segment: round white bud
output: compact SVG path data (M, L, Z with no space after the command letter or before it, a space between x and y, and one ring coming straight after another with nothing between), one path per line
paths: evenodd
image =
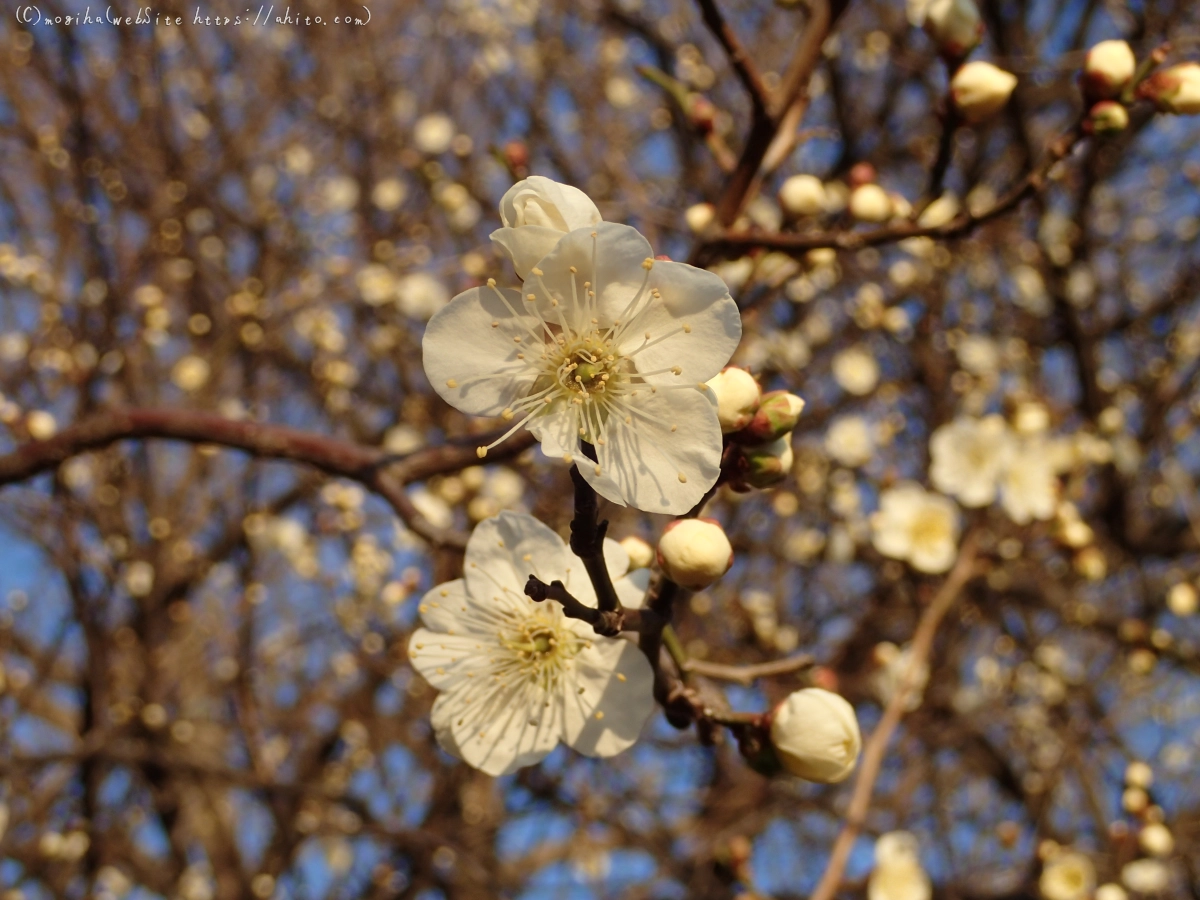
M789 216L797 217L818 215L825 210L827 201L825 188L821 180L812 175L801 174L792 176L785 180L781 186L778 195L780 206Z
M717 412L723 434L741 430L750 422L758 408L761 396L761 389L758 383L748 371L730 365L707 382L717 401Z
M849 197L849 211L854 218L860 221L875 223L881 223L890 220L894 213L894 204L893 199L882 187L874 183L867 183L854 188Z
M986 120L1000 111L1007 103L1017 83L1016 77L990 63L983 61L973 61L961 66L950 81L950 95L955 107L968 123L978 123Z
M1128 85L1135 74L1137 63L1133 52L1128 43L1122 40L1105 40L1093 46L1086 55L1083 72L1083 85L1086 96L1095 99L1109 99L1119 96Z
M1139 844L1144 851L1152 856L1161 857L1169 856L1174 851L1175 843L1172 833L1165 824L1153 822L1146 825L1139 834L1138 838Z
M727 572L734 562L732 546L720 525L712 519L688 518L674 521L667 526L658 545L657 558L660 566L669 579L686 588L700 591L712 584Z
M835 783L845 780L854 770L861 747L861 735L853 707L840 695L815 687L792 692L771 714L770 738L780 762L788 772L806 780L822 783Z
M713 204L705 202L690 206L685 212L685 222L692 233L699 235L710 231L716 223L716 212Z
M654 562L655 556L654 548L641 538L632 535L624 538L619 542L621 547L625 550L629 557L631 570L647 568Z

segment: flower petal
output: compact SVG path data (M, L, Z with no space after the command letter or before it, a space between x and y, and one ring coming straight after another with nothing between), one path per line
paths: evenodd
M531 601L524 596L523 589L531 573L548 582L563 578L566 570L574 560L562 539L550 528L531 516L505 511L480 523L470 537L465 554L464 576L468 593L478 602L483 598L494 598L514 609L524 610Z
M652 574L650 569L638 569L615 582L614 586L622 605L628 608L641 608L644 604Z
M599 474L594 465L582 464L579 471L598 493L614 502L655 513L682 514L691 509L715 482L720 472L722 436L711 391L679 390L640 391L638 396L613 409L605 426L604 443L596 446Z
M512 310L521 310L519 294L512 290L501 290L508 304L492 288L473 288L457 296L430 319L422 343L423 361L426 374L435 390L447 403L464 412L477 415L497 415L529 394L536 377L536 370L516 355L526 348L513 340L519 336L527 347L536 335L540 341L542 327L536 318L521 313L514 315Z
M533 225L526 225L519 227L504 227L491 232L490 239L496 244L501 247L512 262L516 274L523 279L527 277L529 270L551 251L566 232L548 227Z
M592 757L607 757L621 752L635 743L654 708L652 670L644 655L633 642L617 639L599 639L576 657L575 687L564 696L565 709L563 741L579 752Z
M554 703L545 708L525 686L512 687L489 681L481 683L463 683L439 695L430 716L437 736L446 733L459 756L470 765L494 776L506 774L539 761L555 747L562 731L560 711Z
M479 636L440 633L421 628L413 632L409 642L409 658L415 670L437 690L450 690L469 678L482 678L490 674L492 666L488 654L489 646L495 646L495 636L489 641L481 640Z
M563 459L568 456L574 460L583 458L580 446L580 437L578 433L578 417L571 403L560 400L546 407L542 415L530 421L527 428L539 440L543 454L550 458Z
M527 277L523 288L525 295L534 294L539 311L550 323L557 320L558 312L551 299L557 299L561 309L577 312L572 326L579 330L586 319L596 317L600 328L608 328L626 309L647 281L647 271L641 264L654 255L651 246L635 228L613 223L601 223L564 234L551 252L536 264L544 275ZM596 292L596 299L589 302L585 282Z
M742 329L740 312L725 283L718 275L703 269L672 261L656 261L650 274L650 287L659 290L661 301L649 304L631 321L627 332L622 334L619 346L623 354L636 353L635 359L638 371L649 372L676 366L682 368L682 374L674 377L681 383L708 381L728 363L741 338ZM637 351L638 347L660 338L664 339L642 351ZM659 377L659 383L669 383L671 375Z

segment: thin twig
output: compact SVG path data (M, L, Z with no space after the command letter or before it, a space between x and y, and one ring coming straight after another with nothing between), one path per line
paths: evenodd
M906 709L908 700L917 681L917 671L927 663L938 626L974 574L977 547L975 534L968 534L962 543L957 561L921 616L912 640L910 661L896 690L893 694L878 725L866 743L844 825L834 844L828 864L809 900L832 900L838 889L852 848L864 824L876 781L880 773L888 745Z
M769 116L768 106L769 93L753 60L747 52L717 6L715 0L697 0L705 24L721 45L735 72L750 96L755 121Z
M689 658L682 668L687 672L721 680L747 685L758 679L782 676L812 667L816 663L812 656L805 654L764 663L735 666L715 663Z

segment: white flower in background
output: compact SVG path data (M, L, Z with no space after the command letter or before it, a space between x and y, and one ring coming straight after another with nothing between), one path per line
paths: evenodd
M873 651L874 661L878 667L872 675L871 684L880 702L886 707L905 679L909 677L909 670L913 662L912 646L907 645L901 648L890 642L883 642L876 645ZM930 677L930 669L928 663L922 660L912 673L909 692L904 705L905 711L913 711L920 707L925 689Z
M1006 513L1015 523L1023 525L1035 519L1046 520L1053 517L1058 505L1058 482L1056 461L1050 445L1045 440L1031 439L1018 443L1012 451L1000 483L1001 503Z
M530 269L554 249L557 243L567 232L600 224L602 218L593 201L582 191L572 186L558 183L543 176L532 176L512 186L501 198L499 209L503 226L489 236L510 258L519 277L526 278Z
M58 430L57 422L52 414L43 410L32 410L27 415L25 421L26 426L31 437L35 440L42 441L47 440L54 436Z
M957 70L950 82L950 95L956 109L968 123L980 123L998 113L1007 103L1017 83L1016 77L990 63L982 61L974 61L965 64Z
M909 562L916 570L933 574L947 571L955 561L960 522L958 510L952 501L938 494L930 493L914 482L902 482L881 494L879 510L871 516L874 547L883 555Z
M932 887L929 877L922 867L919 858L919 845L914 835L906 831L895 831L881 835L874 846L875 866L868 880L867 893L868 900L929 900L932 894Z
M1086 900L1091 894L1095 886L1095 871L1091 860L1082 854L1074 851L1065 851L1057 854L1047 862L1039 879L1039 889L1044 900Z
M440 280L425 272L417 272L401 277L395 281L394 290L396 304L405 315L422 320L428 320L449 302L449 293Z
M854 770L861 747L861 735L853 707L842 696L823 689L815 687L794 691L771 712L770 739L781 764L790 773L806 780L822 783L835 783L845 780Z
M455 135L455 126L453 120L447 115L440 113L434 113L423 116L417 120L414 126L413 138L417 149L423 153L431 155L440 155L449 149Z
M426 594L419 608L423 627L412 633L408 653L415 669L440 692L430 715L438 743L448 752L490 775L502 775L541 761L560 741L588 756L610 757L632 746L653 709L652 670L644 655L633 642L596 635L590 625L565 616L556 601L534 602L522 592L531 573L547 583L558 579L585 605L596 607L595 595L582 563L550 528L530 516L506 512L479 524L467 544L463 578L439 585ZM644 590L625 576L629 558L615 541L605 541L605 557L622 603L639 606Z
M1145 858L1136 860L1125 865L1121 871L1121 880L1128 889L1143 894L1153 894L1160 893L1166 890L1170 883L1170 873L1165 864L1157 859Z
M1111 882L1101 885L1097 888L1094 896L1094 900L1127 900L1128 894L1121 885Z
M194 355L186 355L178 360L172 368L172 382L183 391L191 392L201 389L208 381L211 374L211 368L208 362L201 357Z
M654 563L656 552L654 547L641 538L635 535L631 535L622 539L619 543L629 556L631 570L648 568Z
M961 210L961 204L957 196L950 192L944 192L924 209L918 217L918 223L921 227L934 228L948 224L958 216Z
M1149 788L1153 783L1154 778L1152 769L1145 761L1136 760L1128 763L1124 776L1125 782L1130 786L1145 789Z
M852 468L869 462L875 446L874 439L870 425L863 416L849 415L837 418L830 425L825 437L824 444L827 454L841 465Z
M990 415L981 419L961 417L935 430L930 441L932 461L929 474L932 483L939 491L957 498L965 507L981 507L992 503L996 498L999 480L1005 469L1012 451L1012 440L1006 423L1000 415Z
M832 361L832 371L837 384L852 395L863 396L870 393L878 383L880 372L878 363L869 350L859 344L839 352Z
M653 512L679 514L692 508L717 479L723 442L714 399L704 382L720 371L736 347L742 333L739 312L723 282L710 272L670 261L654 261L650 245L633 227L602 222L564 235L553 251L532 268L521 292L499 289L494 282L459 295L430 321L423 340L424 366L432 385L447 402L464 412L517 420L505 436L478 451L480 456L525 425L536 435L546 455L580 463L580 472L598 493L614 502ZM586 459L581 443L594 447L595 462Z

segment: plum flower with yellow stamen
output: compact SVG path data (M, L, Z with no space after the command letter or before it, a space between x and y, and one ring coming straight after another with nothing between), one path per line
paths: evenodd
M715 274L684 264L654 259L650 244L632 227L609 222L565 233L550 253L531 268L520 292L497 287L493 281L459 295L431 319L423 341L424 367L433 387L451 406L474 415L499 416L514 423L502 439L478 450L480 456L523 426L534 433L546 455L578 463L581 474L604 498L650 512L680 514L692 508L719 477L722 439L714 397L705 383L725 366L741 338L741 318L724 282ZM590 445L595 459L586 458L582 445Z
M409 640L409 655L415 669L440 692L430 715L437 740L444 749L490 775L502 775L539 762L561 742L590 757L617 755L634 743L653 709L653 673L646 658L632 641L597 636L588 624L566 617L555 602L536 603L522 592L530 573L547 582L559 580L583 603L594 608L598 602L583 565L556 533L529 515L506 512L480 523L466 545L464 578L439 585L426 594L419 607L422 623ZM605 541L605 559L623 605L640 606L647 583L644 570L628 575L629 555L614 541Z

